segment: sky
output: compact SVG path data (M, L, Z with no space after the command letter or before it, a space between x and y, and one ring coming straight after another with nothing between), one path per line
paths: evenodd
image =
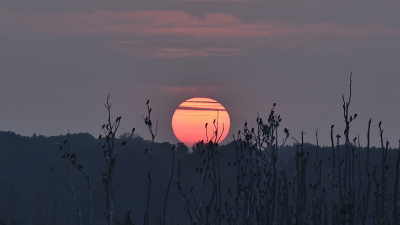
M316 143L315 132L318 128L319 145L330 145L330 125L335 124L334 133L343 135L344 126L341 95L349 96L349 79L352 71L352 99L349 112L359 114L350 129L350 138L360 135L361 145L366 145L367 120L372 119L371 140L374 145L379 145L378 124L381 119L385 138L389 140L392 147L397 147L400 136L400 90L400 22L398 15L400 1L253 1L249 0L225 1L170 1L160 0L80 1L22 0L16 1L0 0L0 130L11 131L28 136L41 134L46 136L81 132L88 132L96 136L102 133L101 125L106 122L107 112L103 105L109 93L113 117L122 116L120 132L129 132L133 126L139 135L146 139L151 139L141 116L147 113L146 101L151 100L152 118L159 119L157 142L178 142L172 131L171 120L174 112L183 101L195 97L206 97L216 100L225 107L231 118L231 128L225 142L232 140L232 135L242 128L246 120L250 126L255 126L257 114L266 118L273 104L277 103L276 112L282 116L281 132L286 126L294 138L299 139L302 131L306 132L304 141Z

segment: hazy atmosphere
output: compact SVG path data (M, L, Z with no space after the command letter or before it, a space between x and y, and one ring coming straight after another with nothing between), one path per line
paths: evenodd
M108 1L0 0L0 225L115 225L152 224L233 225L363 225L400 224L400 90L400 1L280 1L224 0L150 1L134 0Z
M305 141L315 142L314 131L318 128L320 135L320 144L329 145L329 127L335 123L335 132L343 134L344 127L341 94L348 96L349 74L353 70L353 92L351 110L360 116L352 125L351 137L359 135L364 144L368 120L372 118L371 132L373 145L379 145L378 124L381 119L385 133L394 148L400 136L399 102L400 64L400 22L398 15L400 2L354 1L327 2L313 1L169 1L73 1L59 2L42 0L34 1L16 1L0 1L0 130L15 132L22 135L30 136L34 133L46 136L82 132L88 132L95 136L101 133L101 125L107 116L103 104L110 92L114 116L122 116L121 131L129 131L133 126L144 139L150 139L141 115L146 114L146 100L150 100L153 111L153 118L159 118L157 142L178 142L172 131L171 122L173 113L182 102L192 97L205 97L215 99L225 107L231 118L231 133L237 133L246 120L253 125L258 114L266 117L273 103L277 103L276 111L284 118L281 126L290 129L292 136L298 137L303 129L306 134ZM233 139L230 133L225 142Z

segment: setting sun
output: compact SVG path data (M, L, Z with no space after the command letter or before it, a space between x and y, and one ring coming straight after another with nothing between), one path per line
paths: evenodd
M230 119L227 111L222 105L213 99L196 97L187 100L179 105L172 118L172 126L175 136L186 145L190 147L196 142L203 140L206 141L211 139L215 130L213 123L215 119L215 126L218 126L218 137L222 134L220 142L227 136L230 126ZM207 133L205 125L207 122Z

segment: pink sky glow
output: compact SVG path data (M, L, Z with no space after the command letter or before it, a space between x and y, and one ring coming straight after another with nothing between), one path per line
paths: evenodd
M161 57L212 56L227 56L237 54L240 48L235 47L242 45L249 47L270 46L271 42L278 47L280 39L288 39L290 43L301 44L308 41L315 41L321 38L328 39L332 36L342 36L358 42L366 38L378 37L382 38L400 35L400 29L388 27L387 25L378 23L367 25L347 25L335 23L281 23L270 21L256 20L252 22L246 22L233 15L221 13L209 13L200 17L179 11L140 11L118 12L95 10L88 14L79 13L30 14L15 12L0 12L0 27L16 34L30 31L60 36L81 36L94 35L118 37L119 41L110 41L110 43L131 44L135 45L157 40L161 38L170 40L189 41L218 41L224 43L229 43L237 46L227 48L203 48L199 49L193 48L168 48L162 47L149 52L149 56Z
M400 2L356 1L247 1L167 0L139 1L125 0L116 2L104 1L59 1L41 0L37 1L20 0L2 2L0 10L0 74L1 106L0 130L10 130L24 135L41 134L47 135L64 134L69 128L71 132L88 132L96 136L104 118L103 103L107 94L111 95L116 114L120 113L127 125L121 130L130 131L133 125L144 138L148 133L142 119L145 102L149 99L154 110L154 117L160 120L158 141L178 141L173 134L170 122L173 114L180 103L195 96L203 96L217 100L228 110L233 130L236 134L246 120L251 125L258 114L265 117L275 101L283 119L282 128L287 127L296 138L303 131L309 134L306 141L314 142L313 132L318 128L321 132L321 143L330 143L329 128L335 123L335 133L342 134L343 126L341 94L348 94L349 75L352 70L354 83L352 111L359 114L352 135L358 134L363 138L370 117L376 124L383 119L391 143L398 142L400 122L398 118L398 108L400 73L400 22L398 14ZM225 141L233 140L230 133Z

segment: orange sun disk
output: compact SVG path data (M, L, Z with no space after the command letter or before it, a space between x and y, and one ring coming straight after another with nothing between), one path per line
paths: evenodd
M213 123L214 119L216 120L215 124L216 126L218 121L218 137L222 134L220 142L227 136L230 126L230 119L227 111L222 105L213 99L196 97L187 100L181 104L179 106L174 113L172 120L172 125L173 131L176 137L187 146L191 147L194 143L202 140L206 141L211 139L215 130ZM205 125L208 122L207 131L207 136Z

